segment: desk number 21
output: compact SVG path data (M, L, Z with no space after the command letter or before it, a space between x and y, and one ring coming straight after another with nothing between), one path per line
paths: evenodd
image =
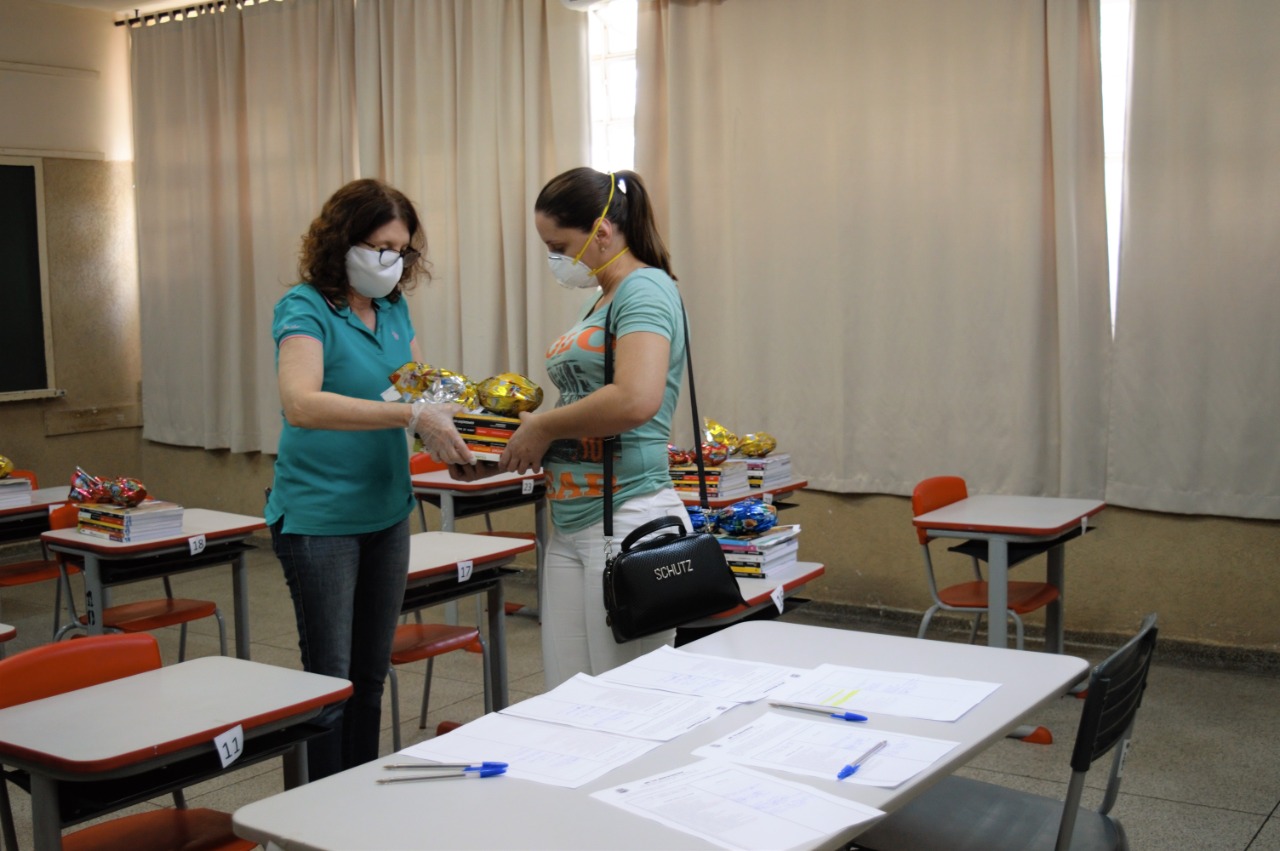
M220 735L215 737L214 741L223 769L239 758L243 750L243 730L242 725L238 724Z

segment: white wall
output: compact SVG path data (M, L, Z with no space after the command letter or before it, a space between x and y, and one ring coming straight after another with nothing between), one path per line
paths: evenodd
M0 4L0 138L0 152L66 157L83 156L129 161L133 159L128 72L128 37L126 28L113 26L113 16L108 13L28 0L3 0Z

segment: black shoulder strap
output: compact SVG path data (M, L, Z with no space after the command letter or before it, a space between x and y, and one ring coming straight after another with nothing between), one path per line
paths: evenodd
M696 400L696 395L687 314L681 301L684 340L686 348L686 363L692 413L695 457L698 470L700 501L701 507L705 510L709 509L705 475L705 463L701 449L701 432ZM615 435L604 440L603 448L604 456L604 510L603 514L604 534L606 538L612 538L613 454L614 447L620 440L620 436ZM611 384L613 376L613 345L614 337L611 325L612 301L606 313L605 324L604 355L605 371L604 384Z

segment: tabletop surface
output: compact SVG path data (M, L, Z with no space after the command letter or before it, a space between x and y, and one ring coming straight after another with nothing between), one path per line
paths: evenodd
M317 709L350 693L350 684L345 680L221 655L196 659L0 710L0 763L38 766L72 775L112 770L207 741L240 723L247 730Z
M1027 534L1057 534L1104 509L1106 504L1101 500L1011 495L973 495L939 509L913 518L914 525L921 528L947 530L1005 532Z
M481 564L499 560L505 560L535 548L535 543L526 539L452 532L429 531L410 535L409 577L413 579L456 570L459 562L468 561Z
M821 577L825 572L825 567L822 563L797 561L793 564L773 572L766 578L737 576L736 579L744 599L751 606L767 600L775 588L780 585L787 590Z
M411 476L411 484L416 490L462 492L479 492L500 489L507 489L517 485L526 480L532 480L536 485L543 481L544 475L541 470L528 473L501 473L471 482L456 480L451 477L448 470L438 470Z
M67 502L69 487L65 485L42 488L30 491L30 502L26 504L0 508L0 519L8 515L20 514L24 515L47 509L49 506Z
M272 840L288 851L349 848L448 849L689 849L714 847L694 837L590 799L591 792L694 762L691 752L763 714L768 708L761 702L740 706L576 790L502 777L473 782L455 781L375 785L383 763L397 760L391 756L248 805L233 814L239 834L264 844ZM779 773L783 777L877 807L903 803L938 777L950 772L1011 730L1024 716L1057 697L1086 672L1088 664L1079 658L765 621L742 622L680 648L691 652L809 668L822 662L1002 683L998 690L953 724L882 715L872 721L882 729L961 742L941 761L932 777L918 777L895 789L835 783L809 777Z
M263 518L200 508L185 508L183 514L183 530L181 534L137 542L120 542L81 534L72 528L53 530L42 533L41 538L50 545L103 554L120 554L169 548L200 535L213 540L227 538L246 537L255 531L267 528Z

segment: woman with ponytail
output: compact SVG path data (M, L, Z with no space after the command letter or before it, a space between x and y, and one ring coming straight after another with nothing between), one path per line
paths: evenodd
M633 529L664 514L689 518L669 476L667 447L682 378L684 357L684 314L667 250L656 228L650 198L640 176L630 171L607 173L580 167L555 177L542 190L535 204L534 227L548 251L550 269L560 285L589 291L576 323L547 349L547 372L561 393L556 408L524 415L499 464L504 471L545 469L554 530L543 562L546 573L542 607L542 643L546 684L550 689L580 672L598 674L674 640L672 631L618 645L606 623L602 587L605 553L603 542L603 439L614 434L613 539L618 543ZM610 308L615 350L612 382L604 383L605 319Z

